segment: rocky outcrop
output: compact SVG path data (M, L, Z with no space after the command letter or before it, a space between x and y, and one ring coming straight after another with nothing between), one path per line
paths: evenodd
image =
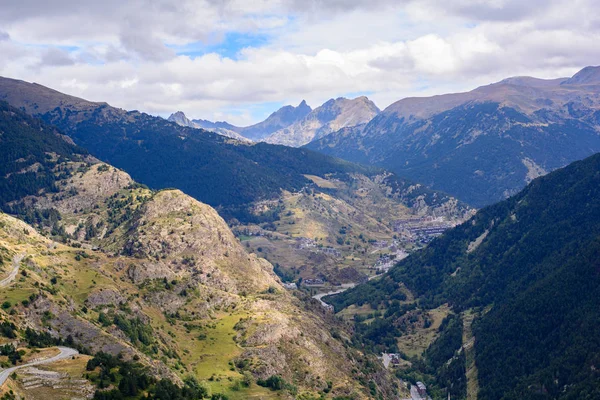
M199 120L191 120L181 111L177 111L169 116L168 121L176 123L177 125L199 129L207 130L223 136L243 141L248 141L248 139L237 132L237 128L233 126L228 127L221 126L217 123L210 123L209 121Z
M126 234L127 239L123 253L147 260L129 274L136 282L166 276L194 276L222 290L237 293L244 291L258 292L272 286L279 286L270 264L245 251L230 230L225 222L213 208L197 201L177 190L165 190L155 194L139 211Z
M289 105L283 107L273 113L265 120L259 123L241 129L241 134L250 139L256 141L262 141L274 132L287 127L304 118L313 110L304 100L296 107Z
M330 100L325 103L311 112L302 119L286 128L277 131L264 140L268 143L288 145L289 146L298 147L319 139L343 128L364 124L368 122L380 112L375 104L367 98L363 96L353 99L339 98Z
M182 126L193 127L197 127L197 125L187 118L185 114L181 111L177 111L168 117L168 121L177 123L178 125Z

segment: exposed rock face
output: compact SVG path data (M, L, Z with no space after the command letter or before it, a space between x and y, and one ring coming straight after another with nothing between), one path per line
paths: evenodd
M50 193L36 198L36 208L41 209L55 208L62 213L69 214L76 210L90 209L97 203L111 196L120 190L126 188L134 182L128 174L118 169L103 163L99 163L82 172L76 173L70 179L62 181L61 192L64 194L60 197Z
M344 98L332 99L321 106L315 109L302 119L286 128L277 131L265 139L266 143L281 144L297 147L304 145L314 140L317 140L331 133L346 127L354 126L364 124L368 122L380 112L375 104L367 98L363 96L355 99L346 99Z
M285 106L274 112L265 120L256 124L245 127L238 127L223 121L216 122L200 119L189 120L183 112L179 111L173 114L169 117L169 121L175 122L179 125L204 129L230 137L239 138L240 135L245 138L255 141L260 141L276 131L284 128L303 118L313 110L304 100L296 107L290 105Z
M391 105L365 125L340 130L308 145L308 148L359 163L378 165L435 189L446 192L476 207L480 207L502 199L515 193L535 177L600 151L600 67L587 67L569 79L564 78L548 80L525 77L514 77L467 92L422 98L406 98Z
M187 118L185 114L181 111L177 111L169 116L168 121L177 123L178 125L190 127L198 127L192 121Z
M176 275L185 276L196 275L200 279L225 291L236 293L247 291L257 292L266 289L270 286L279 287L278 281L272 272L271 264L245 252L224 221L213 208L197 201L177 190L160 191L149 201L142 206L126 234L125 253L141 258L151 260L136 268L130 275L138 282L151 278Z
M252 140L259 141L264 139L274 132L287 127L307 116L313 109L303 100L297 107L294 107L289 105L281 108L269 116L266 120L254 125L247 127L241 129L241 134Z

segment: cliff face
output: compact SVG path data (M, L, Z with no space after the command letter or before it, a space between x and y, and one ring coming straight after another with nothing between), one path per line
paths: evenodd
M365 97L359 97L355 99L346 99L344 98L332 99L312 111L302 119L286 128L277 131L264 140L268 143L281 144L296 147L304 145L314 140L317 140L331 133L343 128L367 123L380 112L374 103Z

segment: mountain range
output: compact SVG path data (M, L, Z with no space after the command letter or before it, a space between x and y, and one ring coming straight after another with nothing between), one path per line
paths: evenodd
M256 144L234 140L208 131L186 127L137 111L127 111L113 107L105 103L96 103L64 94L37 84L0 77L0 99L59 128L78 145L86 149L95 157L123 169L137 181L156 189L175 187L206 203L219 208L225 215L253 202L277 198L282 190L297 191L312 183L306 175L323 176L327 174L354 173L376 176L386 171L380 169L360 166L308 150L261 143ZM447 195L430 191L414 182L393 177L394 190L409 207L418 202L422 205L436 207L452 199Z
M183 112L179 111L171 115L168 120L176 123L182 126L200 128L226 136L242 140L248 139L254 141L260 141L268 137L274 132L291 125L297 121L302 119L313 110L304 100L296 107L290 105L285 106L274 112L265 120L253 125L245 127L238 127L226 122L215 122L199 119L189 120Z
M517 192L534 178L600 150L600 67L586 67L572 77L546 80L527 77L514 77L467 92L422 98L407 98L392 104L366 124L342 129L308 144L307 148L355 162L384 167L403 176L423 183L427 186L453 195L475 207L480 207L503 199Z
M246 127L237 127L225 122L212 122L204 120L189 120L183 112L179 111L171 115L168 120L183 126L202 128L226 136L242 140L263 141L269 143L298 147L323 137L340 129L365 124L380 112L376 105L366 97L362 96L354 99L339 98L330 100L313 110L303 100L297 107L285 106L273 113L265 121Z
M466 93L400 100L381 112L366 97L333 99L313 110L305 103L284 107L253 128L189 119L181 112L166 119L70 96L37 84L0 77L0 365L25 367L33 360L60 353L59 344L81 353L40 368L23 368L6 378L13 398L68 398L78 395L100 399L144 398L169 399L373 399L422 398L424 387L431 398L460 398L490 400L599 398L600 379L600 284L600 153L600 78L600 67L587 67L572 77L548 80L513 77Z
M8 79L0 79L0 97L58 127L78 145L90 152L91 156L122 169L137 181L154 189L176 188L216 208L241 238L253 238L244 242L248 250L255 251L279 267L281 275L295 280L316 279L332 283L351 283L366 278L383 249L373 246L379 240L393 246L394 224L397 219L416 217L442 219L441 224L452 226L471 215L471 209L451 196L427 189L421 184L406 180L378 168L360 166L304 149L234 140L214 133L183 126L135 111L129 112L101 103L93 103L57 92L39 85ZM330 254L323 251L298 248L298 240L306 240L325 248ZM46 183L52 177L42 169L36 181L28 182L28 187ZM4 186L7 202L17 186L9 179ZM340 266L338 257L346 257L348 261ZM27 175L17 174L10 179L18 179ZM40 155L41 164L45 166L45 157Z
M21 219L0 212L0 273L3 277L0 301L2 363L11 348L22 349L22 358L39 357L57 343L76 348L85 354L32 374L53 375L49 389L44 380L28 386L26 373L11 376L9 386L19 396L69 398L99 391L98 396L109 396L111 388L139 399L142 392L156 393L165 385L204 386L205 396L179 397L172 395L155 398L203 399L225 394L234 399L261 398L267 399L325 395L370 398L372 391L388 397L398 390L388 375L374 361L347 346L341 338L349 335L345 327L325 312L321 306L287 292L267 261L247 252L214 209L175 189L154 191L134 181L128 174L91 156L56 129L0 101L0 130L2 209ZM103 376L93 363L105 363L108 356L129 364L109 367L111 376ZM132 383L126 380L134 370L146 376Z

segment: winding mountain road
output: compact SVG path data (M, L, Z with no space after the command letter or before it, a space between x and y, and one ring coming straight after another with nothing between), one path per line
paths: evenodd
M60 353L57 355L48 359L40 360L6 369L0 372L0 386L2 386L10 375L15 371L22 368L39 365L48 364L65 359L69 358L80 353L76 350L71 348L58 346Z
M326 296L327 296L341 293L357 285L354 283L348 283L350 284L345 284L341 285L341 289L336 290L334 291L317 294L313 296L312 297L320 302L323 307L327 307L330 306L321 299Z
M12 268L8 276L0 281L0 288L3 288L8 286L15 278L18 273L20 264L25 255L24 254L20 254L13 257Z

